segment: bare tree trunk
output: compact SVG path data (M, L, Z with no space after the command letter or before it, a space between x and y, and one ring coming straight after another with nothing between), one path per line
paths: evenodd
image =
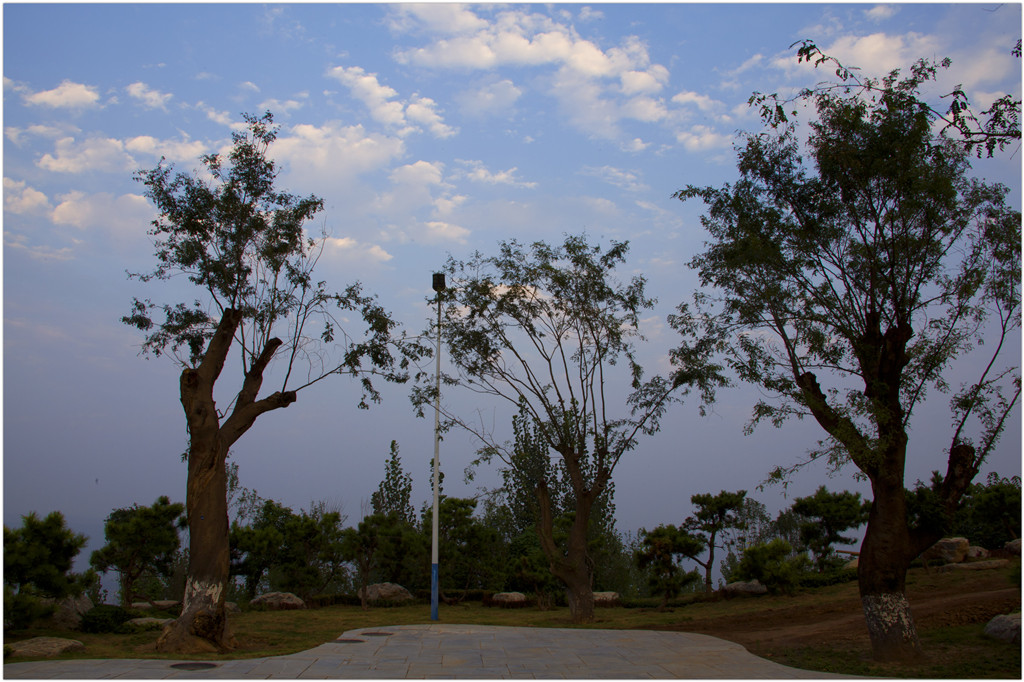
M207 651L227 651L235 646L228 628L225 605L229 574L229 529L227 509L227 481L226 468L227 448L222 442L216 411L212 400L188 401L182 397L189 418L191 442L189 451L186 508L190 535L189 568L181 616L164 631L157 643L157 650L163 652L187 653ZM182 394L190 395L196 378L194 370L186 370L182 376Z
M576 514L570 529L565 552L561 551L554 539L554 522L550 497L546 485L541 483L536 490L540 511L540 517L537 529L542 549L549 562L551 573L566 585L568 603L573 624L586 624L594 622L593 573L587 549L587 532L592 504L592 495L587 493L577 494Z
M859 557L858 574L859 590L874 657L879 660L892 661L910 661L920 659L923 654L921 644L906 596L906 574L914 554L906 518L906 503L904 489L901 481L888 483L872 482L874 499L865 537Z
M189 447L186 510L190 533L189 570L183 598L182 613L174 623L166 627L157 642L157 651L172 653L187 653L207 651L229 651L236 644L229 630L225 605L229 576L229 528L227 510L227 481L226 460L230 446L252 426L258 416L270 410L286 407L297 399L295 392L278 392L260 400L256 400L266 367L281 344L280 339L270 339L259 356L251 365L238 392L232 412L222 424L213 397L214 386L220 374L242 316L238 310L226 309L198 367L184 369L180 377L180 397L187 422L190 441Z

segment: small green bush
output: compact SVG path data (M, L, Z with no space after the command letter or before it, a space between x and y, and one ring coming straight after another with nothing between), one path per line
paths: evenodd
M817 588L854 581L858 579L857 569L853 568L849 569L838 569L822 573L812 573L804 575L799 578L799 586L803 588Z
M102 604L94 607L82 615L81 627L82 631L88 633L119 633L127 631L125 624L133 617L126 609L113 605Z
M804 553L793 555L791 545L783 540L776 538L770 542L753 545L745 549L739 563L730 577L734 580L757 580L773 594L780 592L792 594L807 571L810 561Z

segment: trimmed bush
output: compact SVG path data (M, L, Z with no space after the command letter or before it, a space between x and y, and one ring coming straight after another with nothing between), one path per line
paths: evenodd
M82 617L81 630L87 633L124 633L130 631L130 627L125 624L134 616L130 612L123 608L115 605L101 604L87 611Z
M792 555L792 546L783 540L776 538L770 542L753 545L745 549L739 563L730 577L733 580L758 580L773 594L780 592L791 594L800 583L810 563L805 554Z

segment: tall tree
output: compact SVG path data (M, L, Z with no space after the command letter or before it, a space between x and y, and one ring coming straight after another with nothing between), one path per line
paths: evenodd
M614 270L625 261L628 244L613 242L607 250L588 244L585 237L568 235L561 246L538 242L526 247L514 241L501 243L496 257L477 254L466 263L450 259L446 268L454 284L442 295L444 311L441 333L457 375L446 380L522 411L539 434L544 459L554 452L572 487L574 515L565 545L555 542L555 504L545 468L531 461L530 485L536 497L539 511L538 533L553 573L566 585L573 622L584 623L593 621L593 567L587 550L591 515L621 457L634 448L640 436L654 433L669 402L682 393L683 384L696 383L709 392L715 383L699 370L675 383L661 376L645 380L635 354L641 313L652 307L642 276L620 284ZM499 457L507 467L522 467L523 459L515 457L515 446L502 442L478 423L444 411L449 424L459 424L479 436L484 444L484 459ZM419 393L421 404L429 404L432 393L426 388Z
M1020 214L1005 205L1006 188L969 178L970 155L962 143L936 134L932 110L919 99L923 74L915 70L904 79L895 71L870 90L822 90L813 95L818 117L804 141L795 122L781 123L761 134L748 136L738 151L740 180L720 188L689 187L675 194L681 199L701 198L709 208L702 222L711 237L706 250L692 261L705 288L716 288L720 301L702 293L691 308L683 304L675 321L701 320L705 340L715 337L737 375L775 397L757 403L751 428L763 419L778 425L793 416L811 416L827 434L809 460L824 458L836 467L850 461L870 480L873 500L859 562L860 594L875 656L882 659L915 658L922 652L904 590L908 563L938 538L934 529L908 525L904 479L911 417L929 390L950 393L952 428L940 496L943 513L951 517L964 491L1002 434L1020 395L1019 370L1004 354L1020 327ZM955 389L947 382L954 365L976 371L975 379ZM780 467L773 474L783 479L788 470Z
M740 513L744 506L745 490L730 492L724 490L715 495L707 494L696 494L691 497L691 501L698 509L682 523L681 528L684 532L697 539L698 543L685 545L681 552L696 562L705 569L705 591L709 593L713 592L712 574L714 567L715 549L725 549L722 534L729 529L743 529L744 518ZM708 552L707 559L700 559L698 555L706 548Z
M129 607L136 595L135 588L136 582L148 572L166 576L170 573L180 544L179 528L186 507L180 503L171 503L168 497L162 495L149 507L135 506L116 509L106 518L104 529L106 544L91 554L90 563L95 570L105 573L113 568L119 576L122 607Z
M415 520L415 512L411 502L412 478L402 467L398 444L394 439L390 446L390 455L385 467L385 475L379 485L378 490L371 495L372 510L374 514L393 515L407 524L413 524Z
M44 616L53 609L42 606L40 598L57 599L79 594L95 580L96 574L91 570L82 576L71 572L74 559L89 539L67 528L62 514L55 510L42 519L34 512L22 517L22 527L12 529L4 526L3 570L4 593L4 619L17 628L26 627L36 618Z
M132 310L122 321L145 332L144 353L173 355L182 367L179 390L189 435L186 504L190 542L190 567L181 617L158 640L159 651L226 650L233 646L224 606L229 562L226 459L230 448L263 414L295 403L298 391L331 374L358 375L364 388L360 407L380 399L371 379L376 374L390 380L405 380L405 361L421 356L419 347L393 338L395 324L384 310L355 283L342 293L329 293L325 283L313 280L313 271L324 244L308 237L303 226L322 209L323 201L316 196L300 197L274 189L278 171L267 152L278 134L269 111L261 117L245 115L246 131L233 134L233 145L226 158L216 153L201 157L204 174L173 173L164 163L136 175L159 212L152 229L157 266L151 273L131 275L142 282L169 280L181 274L201 292L202 301L160 305L135 298ZM227 410L217 408L214 391L233 347L238 356L239 384ZM361 339L349 336L333 317L332 309L358 314L367 329ZM279 390L261 397L265 374L276 358L281 371ZM309 361L303 385L293 388L292 374L301 361ZM341 350L337 364L324 361L331 347Z

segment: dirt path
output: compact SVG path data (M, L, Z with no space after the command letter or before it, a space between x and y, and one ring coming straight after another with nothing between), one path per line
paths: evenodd
M793 648L823 644L868 645L868 635L855 583L830 599L813 599L793 598L793 605L759 610L740 615L683 621L670 629L708 634L741 644L758 655ZM919 630L986 622L996 615L1021 609L1020 588L1008 587L1003 576L976 575L952 585L928 584L907 590L912 611Z

